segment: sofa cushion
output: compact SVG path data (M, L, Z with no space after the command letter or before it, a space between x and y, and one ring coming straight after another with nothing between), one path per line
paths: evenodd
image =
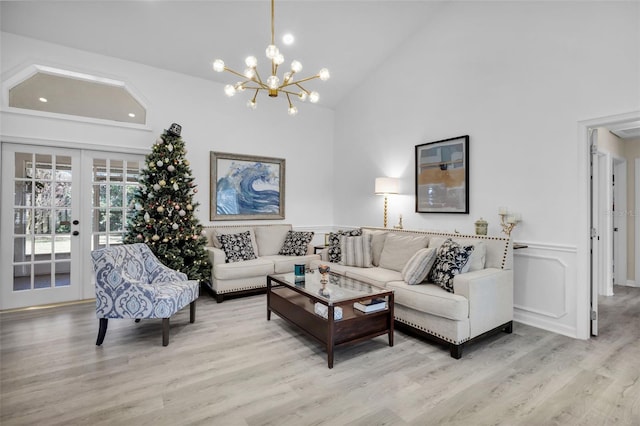
M374 285L376 285L384 288L387 282L392 281L402 280L401 273L393 270L381 268L380 267L364 268L348 267L345 272L346 277L354 278Z
M341 253L340 240L340 236L358 236L362 235L362 229L354 229L352 230L339 230L336 232L330 232L328 238L329 242L328 253L328 258L327 260L331 263L339 263L342 257Z
M271 260L274 264L274 271L276 274L293 272L295 264L304 264L308 266L311 262L311 261L319 259L321 257L318 255L309 254L311 255L297 256L274 255L268 256L261 256L260 258L264 260Z
M393 281L386 284L387 289L394 290L394 303L398 305L402 305L416 310L422 312L454 320L467 320L469 313L469 304L467 299L463 296L450 293L438 286L433 284L410 285L403 281Z
M214 277L219 280L238 279L264 276L265 282L266 284L266 275L274 273L274 265L272 261L259 258L242 262L224 263L214 265L213 270Z
M373 266L379 266L380 258L384 245L385 240L387 235L387 231L371 230L363 230L363 235L371 234L371 242L372 262Z
M465 265L461 273L472 272L477 270L481 270L485 268L487 247L486 243L484 241L480 241L469 238L453 238L454 241L462 245L470 245L474 246L474 249L469 260ZM447 238L441 237L432 237L429 242L429 246L438 249Z
M307 252L308 246L314 236L314 232L294 231L288 231L283 244L278 254L282 255L293 256L304 256Z
M291 229L291 225L266 225L264 226L255 226L254 230L258 251L257 255L263 257L261 256L277 255L283 245L286 238L287 234Z
M453 280L455 276L459 274L464 266L468 261L471 254L474 249L472 245L463 246L455 242L449 238L437 249L437 255L435 263L429 274L429 281L440 286L449 292L453 292Z
M383 249L381 253L379 265L381 268L390 269L400 273L409 260L419 249L427 247L429 239L428 236L407 235L403 235L392 233L388 233L385 240Z
M371 240L371 235L369 234L358 236L340 236L340 241L341 259L339 263L343 265L361 267L367 268L372 267Z
M424 281L429 273L436 259L436 248L424 248L417 251L407 263L402 271L402 277L405 282L410 285L415 285Z
M223 251L225 252L225 259L226 263L230 263L256 259L256 257L252 243L250 234L250 230L235 234L223 234L218 237Z

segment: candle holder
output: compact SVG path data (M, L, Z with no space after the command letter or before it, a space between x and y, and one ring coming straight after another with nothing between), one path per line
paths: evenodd
M521 220L520 214L511 212L511 213L505 208L500 208L498 213L501 219L502 232L506 234L509 238L511 233L515 227Z

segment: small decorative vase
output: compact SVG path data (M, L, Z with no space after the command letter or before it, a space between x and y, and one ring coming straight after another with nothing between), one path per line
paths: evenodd
M480 219L475 222L475 231L477 235L487 235L488 227L488 222L481 217Z

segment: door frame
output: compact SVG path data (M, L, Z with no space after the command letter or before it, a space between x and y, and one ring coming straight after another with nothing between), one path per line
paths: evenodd
M98 152L102 151L110 153L120 153L126 155L147 155L152 151L150 147L145 149L128 147L116 145L107 145L87 143L86 144L70 141L12 136L0 135L0 164L2 164L2 146L5 144L10 144L40 147L50 147L58 149L71 149L78 150L80 155L80 163L79 172L84 173L87 167L91 167L92 165L87 166L83 160L86 158L85 152L88 151ZM90 255L89 250L82 250L82 243L78 261L81 274L85 277L90 276ZM94 286L93 282L85 282L78 285L79 300L88 300L94 298ZM86 215L87 209L91 209L91 205L81 199L79 210L79 214L83 217L89 217ZM91 232L89 223L83 223L80 230L82 236ZM10 257L4 248L0 247L0 255ZM2 189L3 183L0 178L0 200L3 196ZM90 183L84 182L83 185L90 185Z
M589 339L591 324L590 314L591 308L591 283L590 279L591 271L591 220L590 169L591 153L589 132L598 127L605 127L640 120L640 110L627 113L608 116L581 121L577 123L578 185L578 205L577 211L582 213L578 215L577 256L576 318L576 338Z
M625 158L621 158L612 154L612 172L615 177L612 191L615 209L612 214L612 226L619 231L612 230L613 258L612 260L614 267L612 284L622 285L626 285L627 281L627 175L627 162ZM611 288L609 295L613 295L613 288Z

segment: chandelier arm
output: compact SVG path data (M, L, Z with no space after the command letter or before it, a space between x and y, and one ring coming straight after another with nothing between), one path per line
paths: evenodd
M289 98L289 95L298 96L298 93L285 90L283 90L279 89L278 91L286 94L287 98Z
M224 67L224 71L226 71L238 76L239 76L248 81L250 81L245 75L234 70L226 67Z
M292 85L297 85L300 83L301 83L315 79L320 77L318 75L314 75L316 76L313 76L295 81L289 82L285 84L284 84L280 87L284 87Z
M261 87L266 88L266 86L260 76L258 72L257 68L254 68L255 74L255 76L257 80L251 80L259 84Z
M296 83L292 83L294 84L298 87L308 95L311 93L297 82L294 82Z
M289 102L289 107L292 108L293 106L293 105L290 98L290 93L285 91L281 91L284 92L287 98L288 104Z

